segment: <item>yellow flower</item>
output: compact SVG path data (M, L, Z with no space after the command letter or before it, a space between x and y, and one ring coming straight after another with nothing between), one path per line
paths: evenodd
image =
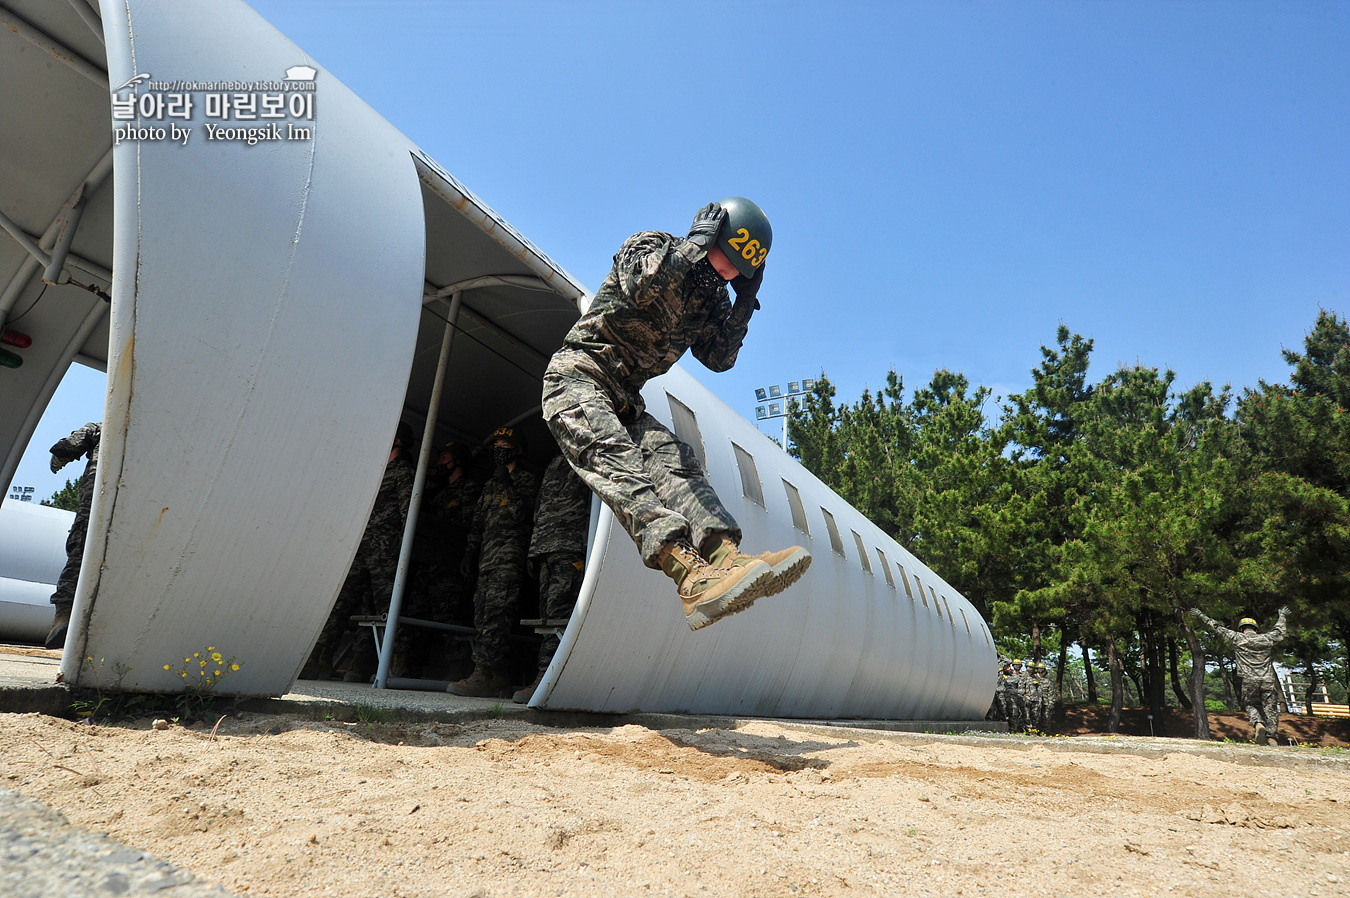
M199 658L201 654L197 653L193 653L193 658Z
M237 671L240 669L240 665L237 663L233 663L230 669L233 671Z
M213 646L208 646L207 649L208 652L213 652L215 651L215 647Z
M184 662L185 663L190 663L190 658L185 657Z
M163 669L167 671L171 670L171 665L167 664L163 666Z
M211 655L211 659L217 663L221 663L222 657L220 653L216 652Z

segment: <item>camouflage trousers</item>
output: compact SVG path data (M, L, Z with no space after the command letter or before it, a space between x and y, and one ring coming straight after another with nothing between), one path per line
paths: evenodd
M739 544L741 529L715 493L694 450L645 411L629 420L625 403L616 404L610 393L582 372L570 372L565 376L550 368L544 379L544 409L548 426L564 455L589 488L607 504L637 545L646 566L659 569L659 551L670 542L684 538L697 547L711 534L726 533Z
M584 575L584 558L570 553L549 553L538 558L538 579L541 616L545 619L569 619L575 606ZM560 643L559 636L549 632L544 638L538 657L538 668L541 672L548 667Z
M1010 732L1025 732L1027 725L1026 710L1024 698L1021 693L1013 689L1006 689L1004 693L1004 706Z
M473 639L472 654L475 665L490 665L496 673L509 675L509 636L518 618L519 597L524 580L524 572L512 565L480 571L474 596L474 624L478 635Z
M440 623L472 626L473 612L473 585L458 574L460 556L455 555L440 561L418 565L402 610L402 615ZM467 658L466 646L449 634L420 628L400 627L395 641L400 646L407 644L415 666L426 664L439 668L450 662L456 663Z
M1275 681L1249 678L1243 681L1241 693L1242 702L1248 714L1250 722L1254 730L1258 724L1262 724L1271 738L1276 739L1279 719L1279 687Z
M49 601L59 609L69 610L73 603L81 567L91 509L94 487L95 473L91 465L79 484L79 504L66 543L67 561L59 576L54 592Z

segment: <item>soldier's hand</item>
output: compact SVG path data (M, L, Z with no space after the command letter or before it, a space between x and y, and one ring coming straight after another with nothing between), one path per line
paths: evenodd
M1279 617L1284 617L1288 615L1290 610L1287 605L1281 607L1278 612Z
M687 239L705 250L714 243L727 213L717 202L706 204L695 216L690 228Z
M494 480L501 482L509 482L510 478L510 473L505 464L498 464L494 467L493 476Z
M1189 614L1194 617L1198 618L1202 617L1202 613L1196 608L1189 609Z
M60 459L54 454L51 456L50 467L52 473L56 473L61 470L65 463L64 461Z
M755 309L759 309L760 305L757 299L757 295L762 284L766 263L761 263L753 276L748 278L743 275L739 275L730 282L738 302L747 301L753 301Z

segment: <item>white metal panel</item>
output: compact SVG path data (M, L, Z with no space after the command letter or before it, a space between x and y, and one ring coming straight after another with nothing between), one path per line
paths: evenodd
M38 641L44 638L52 623L55 611L49 600L66 560L65 543L75 513L33 503L10 501L0 507L0 640Z
M557 655L533 701L539 707L616 712L644 710L824 718L980 719L988 708L996 663L995 653L975 628L968 635L959 621L960 608L975 622L980 617L963 597L677 366L644 390L649 412L671 425L667 391L695 414L703 438L711 481L744 530L744 548L751 553L800 542L812 551L815 561L803 579L781 595L758 601L751 609L699 632L689 632L669 579L643 566L634 545L606 509L596 533L580 600ZM958 616L955 627L932 606L906 596L896 568L893 588L879 569L876 546L946 598ZM845 537L845 557L832 551L820 507L831 511L842 529L859 533L872 555L873 574L864 571L851 535ZM753 456L762 481L766 507L744 498L732 440ZM794 526L782 478L800 490L811 531L809 538Z
M115 230L109 394L94 510L63 672L74 683L86 654L115 659L131 668L124 689L178 689L163 665L209 643L245 663L228 685L241 693L280 693L291 684L341 585L374 498L402 403L420 314L425 242L421 192L405 138L240 1L105 2L102 6L112 85L144 72L159 80L280 80L291 65L319 67L312 139L248 146L240 142L124 142L115 149ZM190 126L204 128L204 104L199 103Z

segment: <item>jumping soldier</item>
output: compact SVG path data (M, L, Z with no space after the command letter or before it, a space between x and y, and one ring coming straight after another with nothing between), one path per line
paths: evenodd
M565 457L585 482L612 510L636 543L646 566L663 571L675 582L689 628L697 630L788 587L804 574L812 556L799 545L754 557L740 553L741 530L710 485L695 452L646 412L640 390L650 378L663 374L688 350L711 371L726 371L734 365L755 308L773 233L767 218L756 204L740 196L699 209L687 237L646 230L629 238L614 257L612 270L549 364L543 382L543 414ZM728 280L737 296L733 306L726 288Z
M1257 622L1253 618L1245 617L1240 620L1237 631L1227 629L1195 608L1190 609L1190 613L1201 620L1209 630L1232 645L1236 661L1236 672L1242 680L1241 698L1254 730L1254 741L1259 745L1267 745L1272 737L1278 742L1279 697L1280 687L1273 668L1273 654L1275 646L1285 638L1288 607L1283 607L1279 609L1276 626L1270 631L1259 634Z

